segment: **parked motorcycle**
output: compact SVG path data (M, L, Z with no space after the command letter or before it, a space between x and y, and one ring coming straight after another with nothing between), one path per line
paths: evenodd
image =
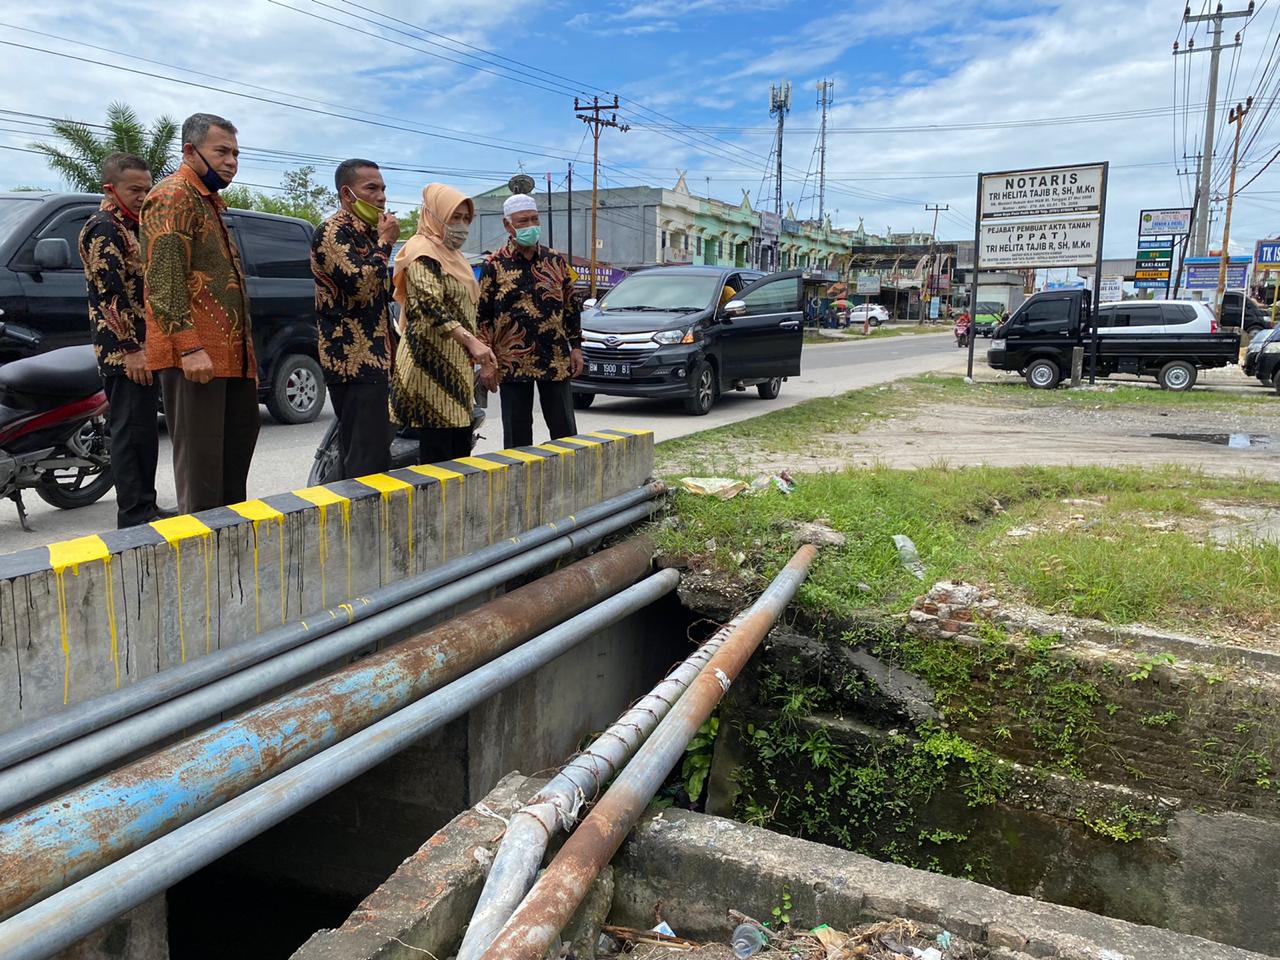
M338 421L335 416L324 434L315 455L308 477L308 483L313 486L334 482L341 478ZM419 442L417 429L402 427L394 435L391 445L391 461L389 469L397 469L419 464ZM479 377L479 368L475 366L475 403L472 414L471 447L473 451L481 437L480 430L486 418L488 392L481 383Z
M33 489L42 500L63 510L90 505L104 496L113 486L106 421L108 404L91 345L66 347L8 362L0 367L0 497L14 500L23 530L31 531L22 496L24 490ZM39 346L39 334L0 322L0 340L8 339L32 347Z

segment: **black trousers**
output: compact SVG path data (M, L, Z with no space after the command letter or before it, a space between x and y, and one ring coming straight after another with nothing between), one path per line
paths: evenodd
M552 440L577 434L576 419L572 399L571 380L503 381L499 391L501 403L505 448L512 448L533 445L533 391L536 382L542 412Z
M419 463L424 464L432 464L467 456L471 453L472 428L468 427L459 428L420 428L419 433Z
M153 520L157 511L155 481L158 457L158 385L139 385L123 374L104 377L104 386L109 402L107 418L110 441L110 455L116 490L118 527L122 529Z
M388 383L329 383L328 390L338 420L341 473L342 480L384 472L390 467L390 446L392 438L388 404Z
M159 372L168 430L173 446L174 474L180 512L192 513L243 501L247 498L247 478L260 426L257 382L249 378L217 378L206 384L198 384L186 378L180 369L167 369Z

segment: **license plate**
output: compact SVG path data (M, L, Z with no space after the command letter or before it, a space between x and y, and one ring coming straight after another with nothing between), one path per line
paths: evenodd
M588 365L588 375L593 377L627 379L631 376L629 363L590 361Z

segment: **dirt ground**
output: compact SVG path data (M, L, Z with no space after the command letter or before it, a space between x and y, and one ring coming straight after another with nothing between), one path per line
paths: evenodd
M995 406L946 405L904 418L878 422L840 441L833 437L844 464L863 466L878 463L903 469L937 464L1006 466L1049 465L1147 466L1174 463L1219 475L1245 475L1280 482L1280 403L1275 416L1245 416L1230 410L1186 409L1167 411L1102 406L1084 409L1055 407L1019 408L1011 404ZM823 469L827 466L795 463L792 470ZM834 451L825 449L819 459L830 462Z

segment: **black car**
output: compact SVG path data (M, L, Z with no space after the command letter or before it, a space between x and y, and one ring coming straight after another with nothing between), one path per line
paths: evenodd
M259 397L274 418L283 423L309 422L320 414L324 401L323 375L318 360L313 278L310 269L310 245L313 226L304 220L241 210L228 210L224 219L240 252L246 274L259 378ZM39 335L39 347L30 348L8 341L0 352L0 362L65 346L90 343L86 283L78 248L79 234L89 216L98 208L101 197L94 194L0 193L0 320Z
M1270 312L1263 309L1256 301L1238 291L1224 291L1219 318L1220 325L1225 328L1239 328L1243 325L1246 332L1252 334L1260 330L1271 328Z
M803 281L801 270L766 275L742 268L705 266L654 267L631 274L597 302L587 300L582 316L585 371L572 383L576 407L589 407L596 394L645 398L680 398L693 415L706 415L721 392L755 386L762 399L776 399L784 379L799 374L803 334Z
M1236 361L1239 339L1234 333L1175 333L1163 329L1193 322L1198 314L1192 306L1184 318L1183 304L1171 303L1172 310L1166 314L1164 304L1156 305L1157 324L1149 328L1152 332L1110 332L1094 337L1095 328L1116 328L1115 308L1104 308L1095 319L1087 290L1064 290L1038 293L1027 300L996 329L987 357L989 367L998 370L1017 370L1033 389L1052 389L1071 374L1073 361L1079 350L1085 374L1096 365L1096 375L1105 378L1115 374L1154 376L1164 389L1179 391L1192 388L1200 370L1225 366Z
M1271 331L1266 343L1262 344L1256 358L1254 372L1258 380L1265 386L1272 386L1280 395L1280 326Z

